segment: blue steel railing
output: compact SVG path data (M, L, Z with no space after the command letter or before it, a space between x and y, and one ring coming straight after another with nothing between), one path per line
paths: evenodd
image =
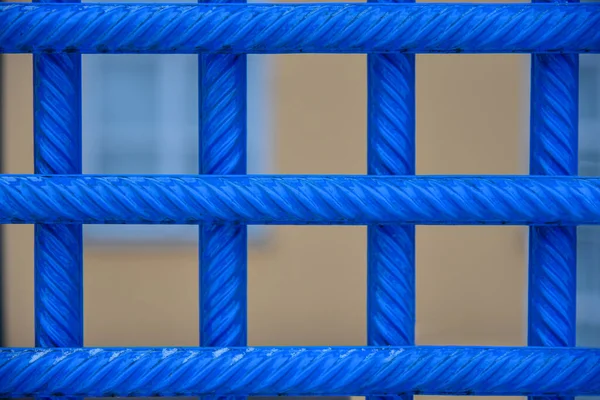
M600 349L575 349L575 225L600 224L600 178L577 178L578 53L600 53L600 4L327 4L281 5L207 4L191 5L101 4L0 4L0 53L34 53L35 175L0 175L0 223L35 223L36 349L0 349L0 397L52 396L329 395L410 396L414 394L567 396L600 394ZM254 348L246 347L246 226L250 224L368 224L368 347L298 348ZM246 144L246 96L245 53L303 53L368 53L368 176L245 176ZM82 348L82 244L81 227L83 223L200 224L201 344L199 348ZM200 53L200 176L81 176L81 53ZM414 53L532 53L531 177L415 177L415 120ZM530 224L529 347L414 347L415 293L414 224Z

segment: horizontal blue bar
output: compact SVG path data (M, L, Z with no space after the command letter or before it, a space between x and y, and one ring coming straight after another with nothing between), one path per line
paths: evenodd
M232 223L255 224L338 224L342 225L383 224L536 225L567 225L600 224L600 178L514 176L510 177L488 176L481 177L379 176L201 176L80 176L0 175L0 223L164 224Z
M600 4L344 4L217 4L23 4L5 3L0 6L0 52L9 53L75 52L90 53L360 53L386 52L435 53L600 53Z
M457 347L417 347L250 348L142 348L104 349L96 348L60 349L0 349L0 397L17 397L79 396L84 397L131 396L254 395L260 396L389 395L414 394L447 395L600 395L600 349L563 348Z

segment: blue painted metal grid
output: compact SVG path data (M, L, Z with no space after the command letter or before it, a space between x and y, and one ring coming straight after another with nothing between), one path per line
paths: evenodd
M239 4L161 5L119 4L0 4L0 53L34 53L35 175L0 175L0 223L35 223L36 315L36 347L31 349L7 348L0 350L0 397L53 396L145 396L352 395L409 397L414 394L567 396L600 394L600 349L574 348L575 316L575 225L600 224L600 178L577 178L578 53L600 53L600 4L385 4L374 1L370 4L243 5ZM246 228L248 224L368 224L368 347L289 348L246 348ZM245 176L246 96L245 53L368 53L368 176ZM81 227L83 223L201 224L201 345L197 348L82 348L82 250ZM81 53L200 53L200 176L81 176ZM416 177L415 172L415 120L414 53L532 53L531 122L531 177ZM415 295L414 224L530 224L529 348L414 346Z

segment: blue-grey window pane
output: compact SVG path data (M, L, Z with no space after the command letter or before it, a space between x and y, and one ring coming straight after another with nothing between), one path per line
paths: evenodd
M600 75L599 71L600 67L586 66L582 66L580 70L580 117L587 119L600 119Z
M157 93L156 86L152 84L158 78L157 63L157 56L139 55L101 55L99 59L93 60L96 64L95 70L100 74L97 78L102 81L101 91L89 94L98 98L96 102L102 109L102 118L99 122L108 129L105 133L117 146L121 143L144 138L148 139L148 134L153 134L156 129L157 104L155 100L159 94ZM123 136L115 132L118 127L127 127L133 131Z
M130 152L118 152L108 151L100 154L98 158L98 168L102 174L159 174L161 172L157 163L158 155L154 152L138 152L134 151Z
M198 170L198 154L196 151L195 153L187 155L184 158L184 166L185 172L183 173L190 174L196 174Z

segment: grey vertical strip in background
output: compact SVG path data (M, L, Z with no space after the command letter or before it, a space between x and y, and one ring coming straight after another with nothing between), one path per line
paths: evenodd
M3 225L0 225L0 347L5 347L4 336L4 328L5 324L4 315L4 294L3 290L4 284L4 229ZM4 142L4 98L5 94L4 81L4 71L3 64L6 56L2 55L0 58L0 173L5 173L3 158Z
M5 333L4 328L6 324L4 312L4 266L5 262L4 247L5 249L4 240L4 226L0 223L0 347L6 346L5 339ZM5 123L4 118L5 90L4 83L5 79L4 74L4 63L6 55L0 55L0 174L5 173L4 159L3 155L5 139L4 124Z

